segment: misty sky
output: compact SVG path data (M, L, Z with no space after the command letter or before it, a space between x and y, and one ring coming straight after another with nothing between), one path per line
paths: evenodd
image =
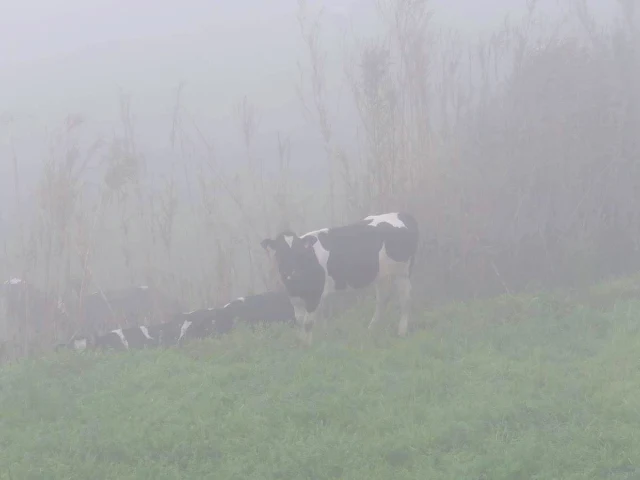
M296 0L274 0L267 2L257 0L217 1L193 1L183 2L163 1L93 0L89 1L69 0L52 1L44 0L26 0L18 1L3 0L0 36L0 68L18 63L31 62L80 51L99 44L179 34L192 34L214 28L233 30L245 29L256 21L263 22L286 18L296 7ZM433 7L442 22L473 30L481 30L497 24L508 11L517 11L524 2L511 0L432 0ZM311 5L323 3L331 13L347 15L364 3L357 0L310 0ZM599 9L605 2L594 2Z
M263 114L261 134L271 149L276 130L288 132L296 143L304 145L314 134L305 124L295 90L298 75L296 60L305 57L296 20L297 0L192 0L188 1L72 0L0 0L0 120L8 114L17 119L10 128L0 122L0 174L5 178L9 168L7 138L12 135L25 176L36 175L39 159L46 153L46 130L59 125L68 113L81 113L89 120L89 131L97 135L109 135L118 116L117 92L119 87L132 95L139 134L146 149L160 159L165 154L175 88L181 80L187 82L184 100L198 121L219 135L217 147L229 152L238 147L239 132L233 116L234 105L246 94ZM471 36L490 31L501 23L508 12L516 16L524 10L525 0L431 0L436 25L454 27ZM309 5L326 5L325 30L330 38L325 44L337 76L341 78L340 33L349 28L359 34L371 34L373 0L309 0ZM599 16L607 11L614 0L591 0L592 8ZM558 4L566 7L570 0L541 0L546 9L557 12ZM6 180L0 179L0 189L6 190Z

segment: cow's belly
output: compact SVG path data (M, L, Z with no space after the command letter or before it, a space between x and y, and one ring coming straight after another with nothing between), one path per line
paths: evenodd
M383 246L379 253L379 273L378 277L398 276L403 275L407 275L409 271L409 262L398 262L390 258L386 251L386 246Z

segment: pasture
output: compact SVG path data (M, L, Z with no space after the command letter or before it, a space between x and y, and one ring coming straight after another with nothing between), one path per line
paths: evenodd
M67 351L0 369L0 478L129 479L209 478L214 479L528 479L637 478L640 473L640 297L640 278L602 284L581 292L502 297L440 307L417 315L417 330L404 339L395 337L395 311L388 312L374 332L365 330L374 308L371 303L330 320L326 330L319 326L315 344L309 349L295 347L295 332L284 324L253 331L244 327L224 337L193 342L181 349L79 354Z

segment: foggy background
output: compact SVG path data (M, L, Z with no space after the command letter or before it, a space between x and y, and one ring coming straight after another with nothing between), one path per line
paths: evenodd
M1 274L28 278L55 296L66 292L79 277L106 287L142 283L157 284L197 306L225 304L231 297L278 287L258 242L288 224L299 233L389 210L406 209L418 216L423 239L414 287L418 303L576 284L633 270L637 267L638 201L638 35L631 1L399 0L341 0L149 3L97 0L93 2L4 2L0 22L0 229L4 249Z

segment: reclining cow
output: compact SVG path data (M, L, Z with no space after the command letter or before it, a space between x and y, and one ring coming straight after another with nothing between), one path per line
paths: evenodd
M383 301L380 280L390 277L394 277L402 311L398 331L399 336L405 336L408 330L411 293L410 277L419 239L418 224L412 215L405 213L388 213L369 216L362 220L348 225L317 230L298 237L294 232L288 230L280 233L273 239L264 239L260 246L274 254L281 279L295 307L303 312L302 340L310 346L312 342L312 329L324 297L335 291L363 288L375 283L376 291L376 310L369 325L370 329L379 319Z
M254 328L257 324L269 324L281 322L295 324L295 311L287 292L267 292L238 298L224 306L224 312L240 322L245 323Z
M180 345L187 341L195 339L201 339L213 336L228 334L233 328L235 319L221 308L208 308L194 311L180 315L178 321L181 322L180 332L175 344Z
M170 321L174 316L183 310L180 302L170 298L163 292L156 288L147 286L130 286L83 295L79 307L82 328L95 334L110 330L119 325L125 327L137 325L152 325Z
M134 326L134 327L115 329L99 336L83 335L74 336L69 342L62 344L58 344L55 349L58 351L63 348L79 351L94 350L120 350L140 349L158 346L158 338L152 336L149 330L146 326Z
M162 324L146 326L138 326L113 330L105 334L97 336L78 336L73 338L65 344L59 344L55 350L65 348L79 351L92 350L122 350L139 349L151 347L166 347L179 346L190 340L204 338L228 333L233 327L234 317L220 308L208 308L185 313L175 314L171 320Z

